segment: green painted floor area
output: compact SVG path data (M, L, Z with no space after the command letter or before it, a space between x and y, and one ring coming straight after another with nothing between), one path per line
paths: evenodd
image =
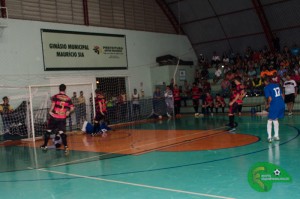
M100 153L73 151L66 157L62 151L50 150L46 153L32 148L12 146L8 147L0 147L1 164L0 169L0 188L1 198L9 199L22 198L62 198L66 199L99 198L135 198L139 199L194 198L234 198L249 199L258 198L271 199L300 198L300 174L299 170L300 160L300 129L299 116L286 117L280 121L280 142L268 143L266 131L267 117L244 116L235 118L239 125L235 133L253 135L259 137L259 141L245 146L225 149L183 152L163 152L157 151L135 156L130 155L124 156L113 154L108 158L102 159ZM175 129L200 130L222 129L227 122L227 116L217 116L203 118L185 117L174 120L165 120L153 123L140 124L128 128L145 129ZM253 165L260 162L265 162L277 165L291 176L293 182L273 182L269 191L261 192L253 189L248 182L248 172ZM271 173L274 171L265 171Z

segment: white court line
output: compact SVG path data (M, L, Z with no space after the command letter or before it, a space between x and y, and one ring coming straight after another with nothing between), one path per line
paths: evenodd
M208 197L212 198L229 199L236 199L234 198L233 198L222 196L208 194L193 192L180 190L167 188L160 187L147 185L134 183L126 182L122 181L112 180L101 178L94 177L81 175L68 173L61 172L57 171L53 171L44 169L36 169L39 171L64 175L81 178L94 180L107 182L121 184L126 185L139 187L151 189L166 191L178 193L193 195L200 196Z
M86 160L88 160L105 156L112 154L118 154L120 152L131 150L131 148L126 148L128 149L124 149L107 153L95 156L93 156L85 158L75 160L58 164L52 165L49 167L53 167L66 165L72 163L80 162ZM197 135L198 134L203 133L203 131L199 132L198 132L191 134L189 134L173 138L165 140L164 140L157 142L148 143L143 145L137 146L134 147L136 148L140 147L144 147L146 146L155 144L165 142L172 140L178 139L180 138L189 137L193 135ZM221 127L213 129L205 130L204 132L214 131L217 130L225 128L227 126L221 126Z

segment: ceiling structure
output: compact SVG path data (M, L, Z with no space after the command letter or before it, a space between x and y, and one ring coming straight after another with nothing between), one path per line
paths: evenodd
M272 38L275 33L280 40L281 47L285 45L290 47L296 44L300 44L300 0L165 0L161 1L157 0L161 7L169 17L170 21L179 34L186 34L188 37L198 57L201 53L209 57L215 50L220 56L225 52L236 52L243 53L248 46L256 50L262 49L265 45L272 50L273 45Z
M46 0L0 0L0 6L8 8L9 18L72 24L91 26L106 27L173 34L184 34L188 37L197 56L203 53L206 57L210 57L215 50L220 56L225 52L229 53L230 51L243 53L248 46L257 50L261 49L265 46L272 48L272 39L274 32L279 37L282 48L285 44L290 47L296 44L300 44L300 0L54 0L50 1ZM0 13L3 18L7 17L1 8Z

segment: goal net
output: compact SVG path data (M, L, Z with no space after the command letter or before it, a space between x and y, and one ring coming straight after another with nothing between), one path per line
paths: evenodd
M0 117L0 141L8 140L12 140L26 138L28 137L30 130L30 122L28 102L29 102L28 88L24 87L9 87L1 86L0 89L1 94Z
M32 133L29 138L33 138L34 141L36 137L41 137L46 130L49 115L49 111L51 104L51 97L59 92L59 85L33 85L29 87L30 114L31 120ZM71 98L75 108L71 115L67 119L67 125L66 127L67 131L75 131L80 130L84 122L87 121L91 122L92 115L94 114L93 104L94 90L92 83L79 83L75 84L66 84L66 94Z
M142 120L147 119L153 115L153 101L152 97L145 97L141 85L130 87L129 82L127 77L98 77L97 80L97 88L101 90L105 97L107 102L107 113L106 118L111 125L120 124L131 124L137 121L141 121ZM136 88L136 93L133 92Z
M49 115L49 111L51 104L51 97L59 92L59 85L51 85L32 85L28 87L0 87L2 97L7 96L12 110L6 114L1 112L0 123L0 141L7 140L26 139L34 141L37 138L41 138L46 130ZM97 79L97 87L103 92L107 102L107 119L112 127L116 124L130 124L154 117L162 116L166 115L166 108L162 90L160 99L155 99L151 96L145 97L141 89L134 87L130 90L127 78L113 77L102 77ZM92 122L95 114L94 105L95 89L92 83L75 84L66 84L66 94L72 98L77 98L72 100L75 106L75 110L67 120L67 124L66 128L68 132L77 131L81 131L84 121ZM134 99L133 95L136 88L138 95L138 99Z

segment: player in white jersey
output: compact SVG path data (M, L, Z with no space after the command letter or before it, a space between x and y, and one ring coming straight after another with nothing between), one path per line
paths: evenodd
M283 85L284 93L284 100L287 106L288 112L288 114L290 117L293 113L292 112L294 105L295 99L297 95L297 86L296 82L292 79L291 78L289 74L285 77L287 78Z

